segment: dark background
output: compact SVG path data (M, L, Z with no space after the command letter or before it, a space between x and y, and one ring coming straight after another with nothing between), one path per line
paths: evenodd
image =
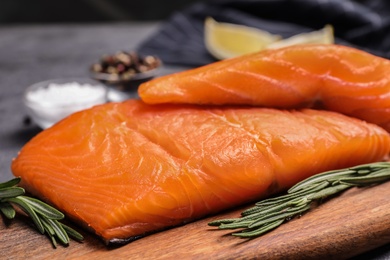
M174 11L179 10L195 2L200 2L196 0L1 0L0 17L0 24L40 23L80 23L119 21L145 21L162 20L170 16Z

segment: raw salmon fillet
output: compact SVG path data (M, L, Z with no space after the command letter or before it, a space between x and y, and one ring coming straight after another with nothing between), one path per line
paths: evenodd
M297 45L275 50L268 50L218 62L194 69L160 77L142 84L139 89L139 95L143 101L150 104L165 103L221 104L242 104L276 108L295 108L320 106L326 109L338 112L377 124L390 131L390 60L374 56L358 49L339 45L328 45Z
M148 234L185 223L286 189L304 178L323 171L381 160L390 151L390 136L385 130L373 124L332 112L311 110L289 111L261 108L243 108L161 105L147 105L138 100L129 100L122 103L108 103L72 115L50 128L40 133L26 144L12 163L13 175L22 177L22 186L37 196L53 204L69 216L92 230L107 242L130 241Z

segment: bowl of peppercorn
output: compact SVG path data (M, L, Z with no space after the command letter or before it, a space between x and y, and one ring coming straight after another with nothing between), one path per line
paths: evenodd
M143 56L133 51L129 52L121 51L111 55L103 55L100 59L100 61L92 65L90 70L92 78L105 84L109 88L108 97L109 101L122 101L126 99L138 97L137 91L140 84L149 80L157 76L159 69L162 65L161 61L157 56L147 55Z

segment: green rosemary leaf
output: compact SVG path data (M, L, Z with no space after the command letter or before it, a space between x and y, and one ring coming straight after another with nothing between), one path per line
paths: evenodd
M289 211L284 212L277 212L255 220L254 222L249 225L248 224L248 228L252 228L260 226L282 219L287 220L285 219L290 219L297 215L298 215L310 209L310 204L305 204L307 205L301 205L300 207L296 208L290 208Z
M19 178L14 178L6 182L2 183L0 183L0 189L12 187L18 184L19 184L21 179Z
M260 218L255 220L247 226L247 227L251 229L252 228L260 227L270 223L276 221L283 219L283 220L292 218L293 217L293 213L282 213L278 212L278 213L271 214L267 216L264 216Z
M390 162L386 161L387 162L380 162L364 164L351 167L349 169L358 171L361 170L367 170L365 169L372 171L370 172L385 168L390 168Z
M50 225L53 229L57 238L65 245L68 245L69 243L69 237L68 235L62 226L57 220L47 219L46 220Z
M0 189L0 200L8 198L16 197L24 194L25 192L23 188L17 187L8 187Z
M45 230L50 237L55 235L55 232L53 228L47 220L46 218L42 218L41 221L43 225Z
M348 170L334 170L325 172L308 178L298 183L292 187L288 190L288 193L293 193L315 183L321 182L325 180L330 182L334 179L336 179L341 176L345 176L356 172L355 170L346 169Z
M52 242L53 247L56 248L57 248L57 242L55 238L55 236L49 236Z
M15 210L9 202L0 202L0 210L6 218L11 219L15 218L16 212Z
M287 201L312 192L318 190L322 189L330 185L329 181L325 180L324 181L316 183L312 183L312 184L306 186L305 189L301 189L296 191L292 193L288 193L277 197L272 197L259 202L255 203L256 206L265 206L271 204L275 204L275 202L279 203L282 202Z
M267 199L263 201L255 203L255 206L259 208L266 208L271 206L275 206L275 205L284 203L289 201L298 197L300 195L295 193L293 194L286 194L278 197L276 197L280 199L271 198L273 199Z
M326 188L307 197L310 200L315 200L322 199L340 192L351 187L352 187L352 185L344 184L339 184L339 185Z
M272 222L267 225L260 227L262 228L251 229L247 229L237 233L234 233L231 235L243 238L249 238L258 236L263 234L269 231L274 229L284 223L285 219L281 219L274 222Z
M26 203L32 208L39 214L44 217L51 219L55 219L60 220L64 218L64 214L47 204L39 200L30 197L24 196L19 196L19 199L23 200Z
M372 171L368 169L360 169L362 170L357 170L356 173L360 175L365 175L370 173Z
M255 204L255 206L245 210L241 213L242 218L243 217L253 214L257 213L262 211L263 207L259 206L256 206Z
M6 199L8 202L13 203L19 206L32 220L39 231L40 233L44 234L44 228L40 220L40 219L34 210L29 205L29 204L24 201L25 200L20 199L20 195L19 197L11 198Z
M383 176L385 175L390 176L390 165L389 168L384 168L373 170L373 172L368 175L372 176L379 176L379 175Z
M239 219L237 219L237 221L231 223L223 224L219 225L218 229L230 229L245 228L249 226L253 221L242 221Z
M389 180L390 180L390 171L379 175L372 175L367 176L357 177L344 178L340 179L340 183L359 186L365 186L382 182Z
M222 224L227 224L235 222L237 219L238 218L234 218L232 219L227 219L215 220L208 223L209 226L220 226Z
M279 204L273 205L270 207L269 207L257 212L252 211L252 213L242 217L241 219L250 219L257 218L262 219L265 217L266 217L270 216L274 214L278 214L282 211L303 201L303 200L307 200L304 198L299 198L289 201Z
M59 224L61 224L63 228L69 236L70 237L71 237L77 241L81 242L82 240L83 242L84 238L82 235L72 228L62 223Z
M296 193L290 194L281 195L281 196L268 199L255 203L255 207L253 207L258 209L256 210L260 210L262 211L272 207L290 202L295 199L300 197L302 195L306 194L306 192L302 192L303 190ZM248 209L243 212L243 214L251 214L251 211L255 209Z
M273 206L265 208L259 207L254 207L252 211L248 212L248 210L246 214L241 213L241 217L240 219L244 220L256 218L259 218L270 213L271 212L277 211L284 208L285 203L282 204L280 204Z

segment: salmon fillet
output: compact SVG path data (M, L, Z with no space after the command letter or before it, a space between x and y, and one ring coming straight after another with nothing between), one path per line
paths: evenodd
M139 88L139 95L143 101L150 104L165 103L224 104L241 104L286 109L319 106L329 110L338 112L377 124L390 131L390 61L354 48L338 45L313 45L297 45L275 50L269 50L217 62L194 69L160 77L142 84Z
M92 230L107 242L119 242L130 241L154 232L175 226L285 190L304 178L323 171L381 160L390 151L390 135L378 126L333 112L312 110L290 111L252 107L244 108L161 105L150 106L136 100L129 100L122 103L109 103L76 113L37 135L24 146L11 165L13 174L22 178L22 186L35 195L53 204L75 220Z

